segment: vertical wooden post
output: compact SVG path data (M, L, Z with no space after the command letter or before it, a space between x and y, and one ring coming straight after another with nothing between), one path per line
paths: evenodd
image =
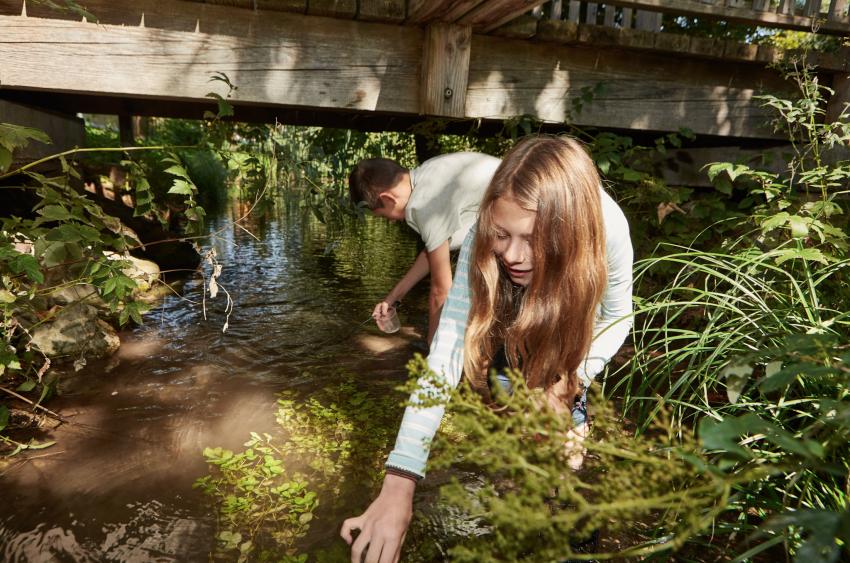
M794 15L795 9L795 0L781 0L779 5L777 9L777 14L790 15Z
M597 12L598 6L596 2L588 2L586 5L586 12L585 23L592 25L596 25L597 19Z
M836 74L832 86L834 93L828 101L826 109L825 121L828 123L836 122L850 103L850 74Z
M614 27L615 13L616 7L608 5L605 9L604 16L604 20L603 25L609 27Z
M622 28L626 29L630 29L632 26L632 20L633 8L623 8L622 13Z
M470 26L437 23L430 25L425 33L421 76L420 109L421 114L455 117L463 117L465 113L465 105L468 80L472 30Z
M553 0L550 4L550 19L555 20L560 20L562 13L562 0Z
M831 21L839 21L846 20L845 12L847 9L847 0L831 0L829 9L828 18Z
M803 15L811 17L817 17L820 12L821 0L806 0L805 7L804 5Z
M118 116L119 122L119 139L122 146L133 146L134 144L133 127L132 116L128 114L121 114Z
M580 14L581 2L578 0L570 0L568 8L568 20L577 24L580 18Z

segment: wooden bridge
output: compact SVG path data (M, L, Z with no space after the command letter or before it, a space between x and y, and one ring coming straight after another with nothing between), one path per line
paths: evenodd
M784 92L790 87L770 65L783 55L772 47L664 32L663 15L722 20L764 28L815 30L825 34L850 35L847 0L806 0L802 8L793 0L612 0L604 2L509 0L85 0L85 12L53 9L44 1L0 0L0 100L72 114L78 112L197 117L210 108L209 91L225 92L209 77L223 71L238 88L232 97L238 119L373 129L404 129L428 116L454 121L496 123L525 114L554 125L568 120L580 125L634 131L667 132L686 127L711 142L725 144L772 139L765 112L754 97L763 92ZM830 104L830 116L836 116L850 99L850 50L844 48L837 53L814 56L822 81L837 90Z

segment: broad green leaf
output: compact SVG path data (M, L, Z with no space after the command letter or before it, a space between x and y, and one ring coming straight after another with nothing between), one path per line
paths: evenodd
M12 163L12 155L11 151L4 147L0 146L0 172L4 172L8 170Z
M175 180L172 186L168 192L169 194L186 195L191 196L193 192L192 186L185 180L177 179L179 180Z
M18 386L16 390L20 392L27 392L31 391L35 388L37 384L35 380L27 380Z
M790 214L786 212L781 212L761 222L761 227L762 231L766 233L785 224L789 220Z
M818 262L827 265L829 262L825 255L817 248L805 248L801 249L789 248L778 252L775 259L775 263L779 265L789 260L796 259L800 259Z
M793 238L806 238L809 234L809 222L811 221L797 215L791 215L788 219L789 227Z
M0 405L0 431L4 430L8 424L9 416L9 412L8 408L4 405Z
M51 140L47 134L37 129L6 123L0 123L0 146L4 147L10 151L25 146L32 140L46 144L50 144Z
M16 297L13 293L9 291L4 289L0 289L0 303L9 304L16 302Z
M58 205L48 205L38 210L38 212L46 221L65 221L71 219L71 214L64 206Z

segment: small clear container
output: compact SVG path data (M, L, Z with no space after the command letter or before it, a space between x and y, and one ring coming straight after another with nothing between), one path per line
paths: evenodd
M397 312L396 307L389 307L385 315L380 316L375 319L378 327L382 332L390 334L399 331L400 327L400 323Z

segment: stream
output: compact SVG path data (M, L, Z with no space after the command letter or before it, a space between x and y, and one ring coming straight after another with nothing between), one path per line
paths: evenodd
M185 280L177 295L167 297L148 312L143 325L121 333L122 346L112 358L89 362L80 371L63 373L58 396L46 405L71 421L41 434L38 439L57 441L52 447L17 455L0 476L3 511L0 515L0 558L4 561L208 561L215 545L216 515L209 499L191 485L208 471L202 452L207 445L239 450L251 432L275 432L275 395L287 389L304 398L328 384L328 374L343 370L361 376L360 384L389 390L406 379L404 364L415 351L423 351L427 316L427 283L414 290L401 309L402 331L384 336L369 319L372 307L405 271L416 255L416 237L406 227L367 217L365 222L351 220L335 227L321 224L292 202L280 201L273 209L252 214L243 224L251 234L231 223L246 210L237 202L208 225L222 267L219 296L202 302L202 280L197 276ZM337 536L341 519L361 512L367 505L358 503L313 523L310 542L322 544L342 543ZM226 294L233 299L233 312L227 319Z

